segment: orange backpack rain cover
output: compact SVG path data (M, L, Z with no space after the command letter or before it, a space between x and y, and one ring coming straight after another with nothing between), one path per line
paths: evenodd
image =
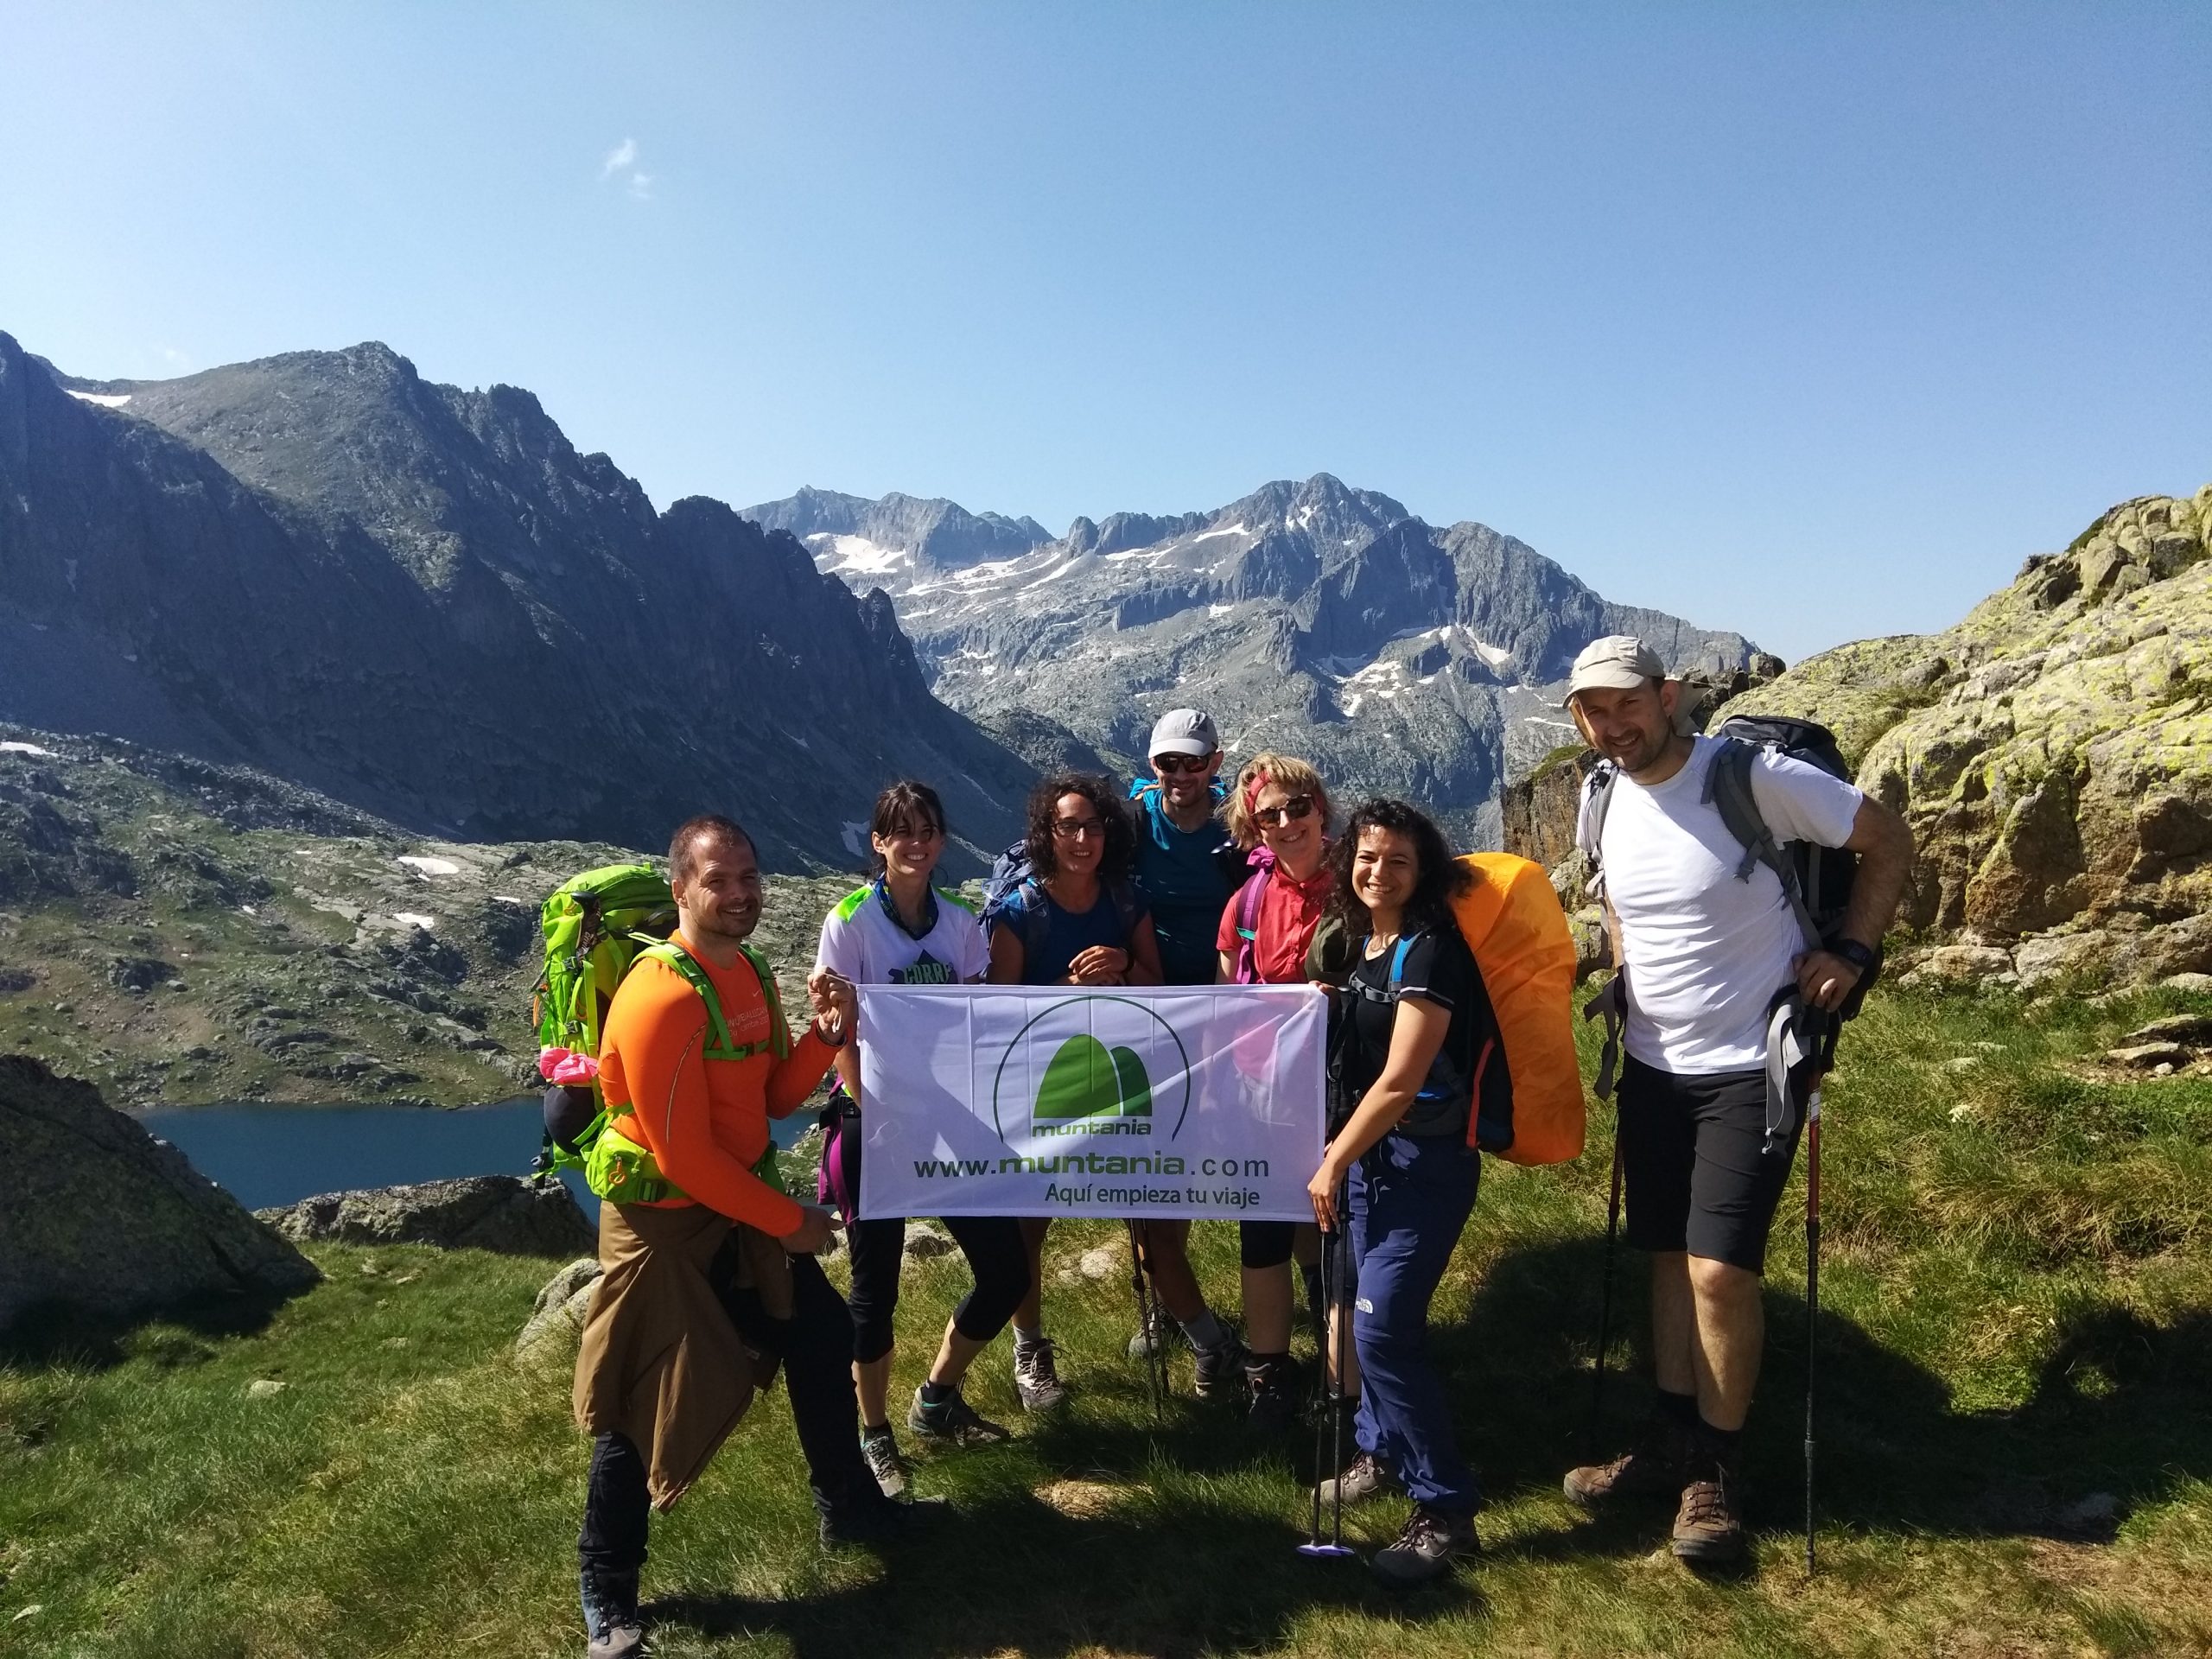
M1475 853L1460 858L1476 880L1452 905L1456 920L1476 960L1501 1031L1513 1092L1513 1142L1497 1155L1514 1163L1534 1166L1569 1161L1580 1155L1585 1141L1585 1100L1571 1018L1577 955L1562 907L1544 868L1530 861L1503 853Z

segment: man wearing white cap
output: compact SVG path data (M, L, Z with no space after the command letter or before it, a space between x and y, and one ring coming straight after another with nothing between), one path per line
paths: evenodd
M1224 910L1247 874L1244 857L1218 817L1216 779L1223 757L1217 726L1209 714L1192 708L1169 710L1154 723L1147 748L1155 778L1135 786L1136 880L1149 905L1160 955L1164 983L1213 984L1217 969L1217 936ZM1188 1256L1188 1222L1152 1220L1141 1224L1145 1264L1161 1307L1179 1324L1196 1356L1196 1388L1201 1398L1241 1398L1245 1385L1245 1354L1241 1344L1208 1308ZM1141 1357L1165 1332L1140 1330L1129 1346L1132 1357Z
M1566 703L1585 740L1614 770L1600 810L1588 789L1577 842L1595 863L1624 989L1624 1067L1617 1096L1629 1243L1650 1253L1656 1413L1632 1449L1610 1462L1570 1471L1566 1495L1587 1506L1637 1496L1677 1501L1672 1551L1689 1562L1733 1561L1744 1554L1735 1452L1758 1378L1764 1343L1762 1276L1768 1231L1795 1156L1798 1131L1768 1134L1768 1035L1776 1003L1792 989L1814 1008L1836 1010L1869 967L1900 898L1911 858L1911 836L1899 817L1846 781L1770 749L1751 755L1750 796L1776 843L1803 841L1859 854L1858 874L1838 938L1813 951L1775 869L1751 859L1723 818L1707 781L1722 742L1677 731L1678 685L1648 644L1621 634L1595 640L1574 660Z

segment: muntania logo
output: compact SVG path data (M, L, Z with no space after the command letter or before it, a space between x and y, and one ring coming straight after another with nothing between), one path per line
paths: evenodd
M1084 995L1058 1000L1033 1015L1017 1033L998 1066L993 1086L993 1119L1002 1140L1007 1137L1008 1088L1021 1093L1025 1073L1034 1079L1034 1097L1027 1103L1030 1133L1038 1138L1148 1135L1172 1112L1167 1139L1179 1135L1188 1109L1191 1090L1189 1053L1173 1028L1153 1007L1131 997ZM1155 1097L1154 1077L1166 1082L1172 1101ZM1033 1059L1049 1046L1050 1056L1039 1076ZM1015 1065L1017 1056L1029 1059L1028 1065Z

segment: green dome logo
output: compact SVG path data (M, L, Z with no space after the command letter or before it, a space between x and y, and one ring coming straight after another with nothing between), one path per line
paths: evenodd
M1110 1050L1086 1032L1071 1037L1062 1043L1048 1066L1039 1087L1033 1115L1036 1118L1058 1120L1096 1116L1151 1116L1151 1087L1141 1058L1129 1047L1117 1046Z
M999 1058L992 1088L993 1122L1002 1140L1026 1118L1032 1134L1051 1136L1179 1135L1192 1097L1191 1059L1183 1040L1158 1010L1135 998L1092 995L1058 999L1027 1019ZM1154 1124L1156 1103L1166 1116L1157 1131Z

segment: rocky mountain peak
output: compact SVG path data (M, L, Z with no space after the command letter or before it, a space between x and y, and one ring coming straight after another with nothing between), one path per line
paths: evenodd
M1383 789L1434 805L1466 840L1494 836L1499 784L1570 734L1547 688L1589 638L1615 631L1641 632L1681 667L1745 667L1753 648L1739 636L1697 629L1675 617L1609 604L1524 544L1475 523L1434 529L1386 496L1319 473L1304 480L1275 480L1221 508L1163 516L1129 512L1075 519L1066 536L995 558L934 565L843 530L806 536L819 569L889 598L936 693L1028 753L1133 756L1153 718L1174 703L1204 701L1222 721L1233 753L1287 745L1321 762L1348 791ZM909 498L872 503L837 497L839 524L887 525ZM755 511L767 522L793 522L818 508L804 495Z

